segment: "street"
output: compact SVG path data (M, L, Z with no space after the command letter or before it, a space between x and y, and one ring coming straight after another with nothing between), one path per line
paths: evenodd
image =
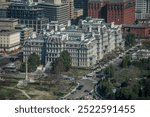
M102 62L102 64L99 64L97 68L90 73L89 73L80 80L78 81L78 85L69 93L65 96L60 99L100 99L103 98L99 95L94 93L97 93L96 89L97 89L96 85L99 80L99 78L96 78L96 72L100 72L102 71L111 64L115 65L116 66L121 62L123 57L127 54L129 53L133 53L137 51L139 48L137 47L141 45L139 44L136 45L129 49L123 52L124 53L118 53L120 54L116 57L112 59L107 60L109 61ZM81 87L79 90L78 87L79 87L81 86Z

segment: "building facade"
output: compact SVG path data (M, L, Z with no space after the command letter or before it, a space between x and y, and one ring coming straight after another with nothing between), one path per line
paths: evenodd
M33 34L33 29L32 28L28 28L24 25L16 25L15 28L16 31L20 32L20 44L22 44L23 46L23 44L26 40L31 38Z
M136 0L136 19L150 19L150 0Z
M19 3L11 3L13 4L9 5L8 10L8 18L15 18L19 20L19 24L22 24L27 26L28 27L33 28L33 32L34 31L38 33L42 30L44 29L49 22L50 21L46 18L44 18L43 9L39 8L35 5L29 5L25 3L20 2L22 3L17 2Z
M68 11L69 9L69 18L70 20L74 18L74 0L62 0L62 3L67 3L69 8Z
M16 25L18 25L18 19L8 18L0 18L0 30L14 30Z
M22 25L18 23L18 19L10 18L0 18L0 30L3 31L15 31L20 32L20 43L23 44L25 40L30 38L31 37L33 33L33 29L31 28L27 28L26 25Z
M124 25L123 28L124 35L127 35L129 33L134 33L136 37L136 38L141 39L139 38L146 39L144 38L149 39L150 37L150 25L138 24L134 24L132 25Z
M0 18L7 18L7 8L9 7L10 3L0 3Z
M0 0L0 5L1 3L5 3L9 0Z
M44 45L38 49L34 50L35 49L30 49L31 51L30 53L36 52L36 50L40 52L43 47L45 55L42 56L45 57L45 63L52 62L57 58L61 55L60 54L63 50L67 50L69 52L72 59L72 66L74 67L89 68L95 65L98 61L102 59L104 55L109 53L118 48L123 48L124 46L124 41L122 37L121 25L115 25L114 23L107 25L105 23L103 19L97 19L87 18L86 20L82 20L81 23L81 27L73 26L69 26L65 29L61 30L59 24L56 25L56 24L52 26L54 30L48 32L44 32L42 36L41 37L43 38L43 42L41 42L46 44L42 44L40 45ZM25 47L24 51L25 55L29 55L25 50L29 49L29 47ZM39 40L35 39L34 39L35 44ZM31 45L33 46L30 47L35 48L35 46ZM32 43L33 44L33 40Z
M78 8L74 9L74 19L76 19L82 16L83 16L83 9L76 9Z
M107 21L108 23L113 22L115 22L117 24L133 24L135 21L135 0L121 0L121 3L120 0L112 2L110 1L107 8Z
M0 52L10 52L16 50L20 47L20 32L12 31L0 31Z
M135 0L104 0L106 1L102 0L89 0L88 7L88 16L95 18L104 18L107 23L115 22L117 24L133 24L135 21Z
M61 24L67 24L69 19L69 9L68 11L69 7L68 4L64 3L57 4L55 3L43 2L45 3L39 3L38 6L39 8L43 8L44 10L44 16L50 20L48 21L57 21Z
M74 7L79 9L83 9L83 17L81 18L85 19L88 15L88 0L74 0Z
M26 61L30 54L36 53L39 57L41 62L41 64L45 64L45 53L46 49L45 51L46 46L45 48L45 42L44 37L41 37L41 35L39 35L35 38L33 38L25 42L27 43L24 44L23 51L23 61Z

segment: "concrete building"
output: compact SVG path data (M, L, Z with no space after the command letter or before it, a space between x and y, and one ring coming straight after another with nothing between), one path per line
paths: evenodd
M26 40L31 38L33 34L33 29L32 28L28 28L24 25L16 25L15 28L16 31L20 32L20 43L23 44Z
M135 0L89 0L88 7L88 15L89 17L98 18L104 18L107 23L115 22L115 24L133 24L135 21Z
M1 3L5 3L9 0L0 0L0 5Z
M10 52L15 50L19 48L20 46L20 32L12 31L0 31L0 52Z
M76 18L83 16L83 9L76 9L78 8L74 9L74 19L78 19Z
M18 19L10 18L0 18L0 30L14 30L16 25L18 25Z
M69 18L70 20L74 18L74 0L61 0L63 4L64 3L67 3L69 7Z
M20 32L20 43L23 44L24 40L25 40L31 37L33 33L33 29L31 28L27 28L26 25L22 25L18 23L18 19L10 18L0 18L0 30L3 31L15 31Z
M52 3L54 2L46 2L40 3L39 2L38 7L44 9L44 13L43 13L45 17L49 19L49 21L57 21L61 24L67 24L69 19L69 9L68 11L69 7L68 4L64 3L61 3L61 0L60 0L59 4L56 2Z
M34 31L38 33L45 28L49 21L48 19L44 17L44 14L43 9L37 7L37 5L31 4L31 5L21 2L22 3L16 2L14 4L13 2L10 6L9 4L8 11L8 18L15 18L19 20L19 24L22 24L27 26L28 27L33 28L33 32Z
M138 39L143 38L149 39L150 37L150 25L138 24L134 24L132 25L124 25L123 27L123 31L124 35L127 35L129 33L134 33L136 37L136 38L140 38Z
M88 0L74 0L74 7L79 9L83 9L83 17L81 18L85 19L88 15Z
M150 0L136 0L136 19L150 19Z
M59 5L63 2L60 0L42 0L45 1L47 3L56 4L54 5Z
M9 7L10 3L0 3L0 18L7 18L7 8Z

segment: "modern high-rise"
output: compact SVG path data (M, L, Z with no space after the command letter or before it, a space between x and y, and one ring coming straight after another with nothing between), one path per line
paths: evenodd
M46 19L44 16L44 13L42 8L38 8L37 5L30 5L23 3L19 3L20 2L16 3L11 3L11 6L10 4L7 10L7 14L8 18L14 18L19 19L19 24L23 24L27 26L28 27L33 28L34 31L38 33L45 27L46 27L49 21L47 17Z
M115 22L117 24L131 24L135 22L135 0L89 0L88 7L88 16L95 18L104 18L107 23Z
M6 3L1 1L0 4L0 18L7 18L7 8L9 7L10 3L8 2Z
M136 19L150 19L150 0L136 0Z
M57 0L57 2L54 0L47 0L47 3L46 1L42 3L40 3L39 2L38 7L44 9L44 13L43 13L46 18L49 18L49 21L57 21L61 24L67 24L69 19L69 11L68 4L64 3L61 3L61 0Z
M69 18L70 20L74 18L74 0L62 0L62 3L67 3L69 7Z

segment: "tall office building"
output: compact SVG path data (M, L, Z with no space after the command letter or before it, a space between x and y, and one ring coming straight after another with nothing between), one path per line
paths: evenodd
M7 8L9 7L10 3L0 3L0 18L7 18Z
M104 18L107 23L115 22L117 24L131 24L135 22L135 0L89 0L88 7L88 16L95 18Z
M70 20L74 18L74 0L62 0L62 3L67 3L69 7L69 18Z
M8 10L8 18L15 18L19 19L19 24L23 24L27 26L28 27L33 28L34 31L39 33L42 29L46 27L47 23L49 22L48 18L45 18L43 14L43 9L41 8L39 8L35 5L30 5L23 3L11 3L13 4L9 5Z
M150 0L136 0L136 19L150 19Z
M49 21L57 21L61 24L67 24L69 19L69 11L68 4L64 3L61 3L61 0L56 0L58 1L54 0L48 0L42 3L40 3L39 2L38 7L44 9L44 14L46 18L49 18Z
M74 0L74 7L76 8L83 9L83 18L86 18L88 15L88 0Z

